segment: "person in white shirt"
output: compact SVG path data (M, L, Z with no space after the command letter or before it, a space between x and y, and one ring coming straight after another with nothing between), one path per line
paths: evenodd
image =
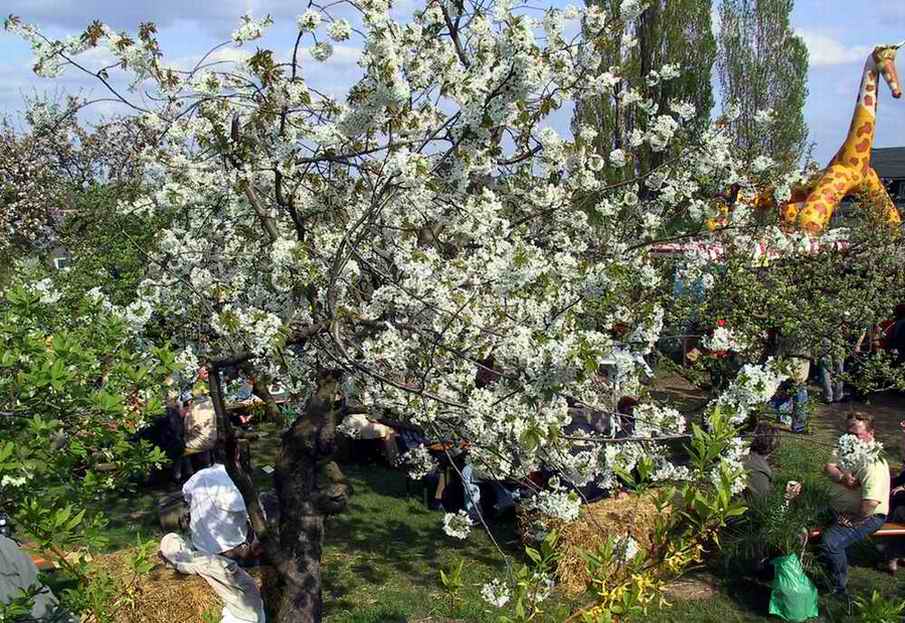
M222 463L216 463L211 467L204 469L194 474L184 485L182 491L190 510L190 529L193 548L209 554L223 554L246 543L248 535L248 517L244 501L240 492L231 479Z
M249 543L248 515L241 493L229 476L223 463L223 450L219 446L215 450L215 464L194 474L183 486L183 495L190 508L191 545L179 535L173 533L165 535L160 546L160 556L181 573L201 575L223 600L224 606L221 623L265 623L263 601L254 580L236 562L256 558L256 548ZM231 454L238 463L238 448Z

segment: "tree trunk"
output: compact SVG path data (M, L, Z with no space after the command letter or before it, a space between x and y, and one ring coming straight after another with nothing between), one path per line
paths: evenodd
M264 519L249 463L226 460L227 471L243 495L252 525L263 546L267 560L276 570L279 577L279 586L265 591L266 605L273 623L320 623L322 615L320 560L322 555L324 517L344 510L351 491L338 466L332 459L336 446L336 418L340 416L341 405L339 391L340 371L321 373L315 393L308 402L304 411L283 435L281 452L274 475L274 484L280 507L279 529L275 531ZM209 375L220 437L226 441L227 449L236 443L226 414L216 367Z
M341 512L348 502L349 488L338 466L332 459L336 449L336 419L339 414L338 375L326 374L319 381L317 391L308 403L304 412L284 434L282 448L274 478L281 511L279 538L280 549L287 559L279 598L272 605L275 623L319 623L322 618L322 607L320 563L322 551L325 516Z

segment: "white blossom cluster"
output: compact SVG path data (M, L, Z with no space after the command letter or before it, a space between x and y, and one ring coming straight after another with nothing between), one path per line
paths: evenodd
M39 281L29 283L28 286L32 294L38 297L41 303L46 304L52 304L57 302L61 298L62 293L56 289L51 279L46 278Z
M686 429L686 421L684 416L674 408L657 405L650 403L645 403L634 408L633 415L635 421L634 434L639 437L655 437L663 435L676 435L684 433Z
M446 513L443 520L443 530L448 536L462 540L466 539L470 533L473 522L464 510L461 510L456 513Z
M336 432L345 436L351 439L356 439L360 437L361 433L361 421L357 418L352 416L348 416L336 426Z
M702 341L702 345L709 350L714 351L736 351L741 349L738 340L730 328L723 326L717 326L713 331L711 335L705 337Z
M883 444L875 440L863 440L852 434L842 434L833 449L833 454L836 462L842 469L852 473L858 473L881 458L883 453Z
M581 500L577 493L566 489L553 483L549 489L541 491L525 501L524 507L529 510L536 510L546 516L569 522L574 521L580 515Z
M435 470L438 465L437 461L423 444L419 444L402 455L398 459L399 465L407 468L409 477L414 480L420 480Z
M620 486L619 473L630 473L634 470L641 459L650 459L653 465L653 470L650 477L653 482L685 481L691 479L691 473L687 466L674 464L668 460L668 451L664 445L647 442L624 442L607 444L603 452L601 471L599 482L602 487L613 490Z
M625 562L631 561L640 551L640 546L636 540L629 534L626 534L618 539L616 550L617 550L619 559Z
M352 31L351 23L344 19L337 19L331 23L327 30L330 37L337 42L346 40L350 38Z
M737 424L744 422L748 417L752 410L770 400L774 395L783 381L789 376L785 373L780 371L776 361L771 358L764 364L745 364L739 372L736 378L719 398L715 401L717 406L727 411L730 415L730 422Z
M259 38L263 36L264 32L273 22L269 15L264 18L256 19L247 14L242 16L240 27L232 33L232 40L239 45Z
M747 473L744 467L744 458L749 452L749 444L743 439L737 437L730 440L729 445L721 453L719 463L712 468L710 475L711 480L715 485L719 485L723 473L729 474L731 479L730 484L732 493L738 495L747 488Z
M547 573L536 571L531 576L529 585L530 587L529 597L533 603L537 604L543 602L551 595L555 585L554 579Z
M483 584L481 590L481 596L488 604L497 608L502 608L511 600L511 592L509 586L497 578L495 578L490 582Z

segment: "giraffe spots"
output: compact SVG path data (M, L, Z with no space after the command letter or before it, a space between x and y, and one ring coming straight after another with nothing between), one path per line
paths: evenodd
M870 147L871 141L865 138L864 140L859 143L855 147L857 152L862 153L867 151Z
M862 135L869 134L873 131L873 123L869 122L866 122L860 126L857 130L856 136L861 137Z
M810 218L803 216L800 222L800 225L803 230L811 234L815 234L819 233L823 229L823 225L820 219L812 217Z
M860 164L860 162L859 158L855 157L850 157L848 161L851 166L856 167Z
M874 98L870 95L865 95L864 100L864 105L867 107L872 107L874 103Z
M866 91L870 92L875 91L876 87L874 84L867 84L865 88L867 90Z
M846 186L844 182L836 182L838 183L834 184L834 188L838 191L844 191Z

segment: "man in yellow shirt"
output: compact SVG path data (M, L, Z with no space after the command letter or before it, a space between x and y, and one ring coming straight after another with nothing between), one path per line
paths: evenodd
M890 476L888 464L884 459L879 458L851 473L842 469L838 465L830 463L825 466L825 473L835 483L833 505L836 518L833 524L823 532L820 549L829 566L834 585L834 594L846 596L848 570L846 550L850 545L866 538L884 524L889 510ZM847 431L864 441L874 441L873 417L859 412L852 412L847 418Z

